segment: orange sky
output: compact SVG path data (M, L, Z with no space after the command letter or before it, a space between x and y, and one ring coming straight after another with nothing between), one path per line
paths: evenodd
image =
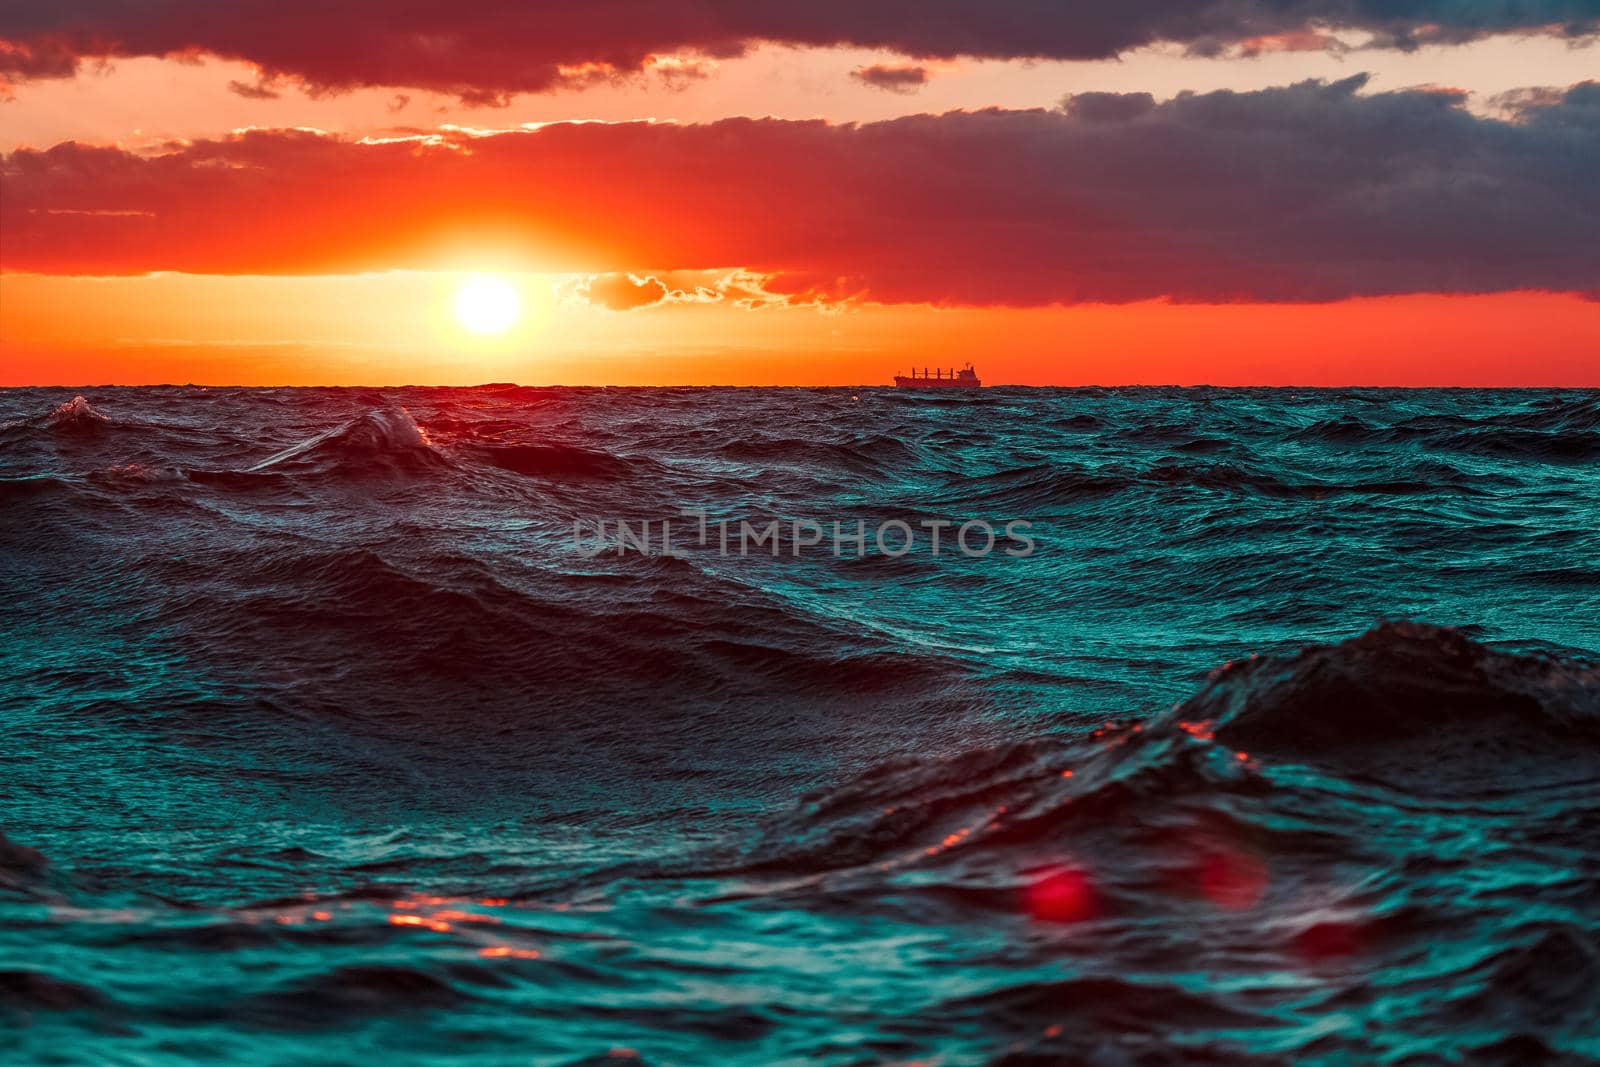
M990 384L1600 385L1600 302L1495 280L1469 282L1481 295L1402 294L1297 302L1295 286L1351 285L1347 272L1309 273L1266 303L1249 294L1276 272L1243 249L1235 261L1194 253L1188 236L1140 225L1107 246L1165 264L1154 293L1194 272L1199 292L1176 304L1129 287L1110 304L1073 281L1073 257L1019 231L1015 238L1050 255L1049 277L995 274L997 259L954 271L932 264L944 239L926 229L948 226L952 250L995 210L993 191L959 204L960 182L945 190L950 218L917 217L916 263L896 264L894 232L843 231L812 247L837 186L820 185L807 218L765 228L796 196L780 174L750 173L696 205L681 186L657 208L573 215L571 191L617 179L540 160L538 184L508 169L493 189L468 178L400 179L383 193L392 226L354 221L371 202L340 201L340 178L352 165L339 155L307 190L279 189L246 214L251 228L219 240L217 219L241 218L238 193L201 208L207 160L186 164L148 206L126 208L126 187L102 196L90 170L34 172L23 187L36 241L12 217L0 261L0 385L183 382L222 384L564 383L569 384L875 384L912 365L975 363ZM329 94L273 82L267 95L239 95L258 75L246 62L126 58L68 79L17 82L0 111L0 151L77 141L150 159L243 127L313 126L347 140L415 135L451 122L495 130L577 118L668 118L688 124L739 115L821 116L833 124L984 107L1054 109L1068 92L1147 92L1164 101L1185 90L1260 90L1306 78L1372 71L1362 95L1421 85L1459 87L1467 112L1496 116L1509 89L1573 84L1593 70L1594 51L1540 36L1499 36L1461 47L1358 54L1278 52L1255 59L1191 59L1164 45L1103 62L942 60L926 64L928 84L915 94L872 88L850 72L907 60L885 50L761 47L674 83L671 65L583 90L517 94L506 108L467 107L447 95L398 87ZM518 293L519 317L505 333L483 338L464 328L451 303L470 272L495 272ZM591 271L621 271L687 288L654 305L622 310L585 295ZM420 221L460 223L450 246L420 257L404 243ZM522 193L547 206L526 224L476 226ZM754 183L769 202L720 218L719 208ZM1408 277L1453 277L1452 268L1423 265L1370 291L1405 291ZM1106 199L1073 225L1095 229L1126 208ZM628 174L643 204L659 189L647 164ZM219 155L218 166L288 168L279 150L258 162ZM244 274L173 273L166 265L190 262ZM147 226L124 252L102 236ZM1121 285L1100 255L1098 286ZM896 214L892 194L865 219ZM1395 255L1380 251L1372 271L1391 270ZM662 269L693 268L701 286ZM844 256L832 281L830 248Z
M476 337L455 321L451 299L467 277L456 273L401 272L350 276L73 278L17 274L6 279L6 354L0 384L472 384L491 380L540 384L882 384L912 364L956 365L971 359L988 382L1036 385L1079 383L1536 386L1600 386L1600 304L1569 296L1523 293L1470 297L1421 295L1306 305L1090 305L1029 309L935 309L920 305L860 305L841 310L682 305L617 312L568 300L560 292L570 278L506 274L523 297L523 319L503 337Z

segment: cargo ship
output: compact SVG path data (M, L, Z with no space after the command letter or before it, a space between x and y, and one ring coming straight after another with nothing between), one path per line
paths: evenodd
M982 385L970 361L959 371L953 370L934 369L931 374L928 368L923 368L920 376L914 367L911 375L897 375L894 379L895 387L903 389L979 389Z

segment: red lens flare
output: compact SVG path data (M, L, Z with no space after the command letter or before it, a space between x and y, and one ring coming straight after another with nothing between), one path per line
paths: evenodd
M1099 901L1092 880L1083 869L1073 866L1059 866L1046 871L1028 887L1026 895L1026 911L1036 921L1054 923L1075 923L1093 918L1099 913Z

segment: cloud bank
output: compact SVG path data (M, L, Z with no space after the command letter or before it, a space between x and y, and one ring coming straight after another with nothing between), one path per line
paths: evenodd
M955 112L858 125L737 118L691 127L657 123L565 124L483 137L459 131L370 142L294 130L253 130L176 146L156 156L74 143L12 153L0 162L0 266L13 271L120 274L165 270L217 273L301 273L442 266L452 251L506 250L532 269L599 274L632 270L655 284L603 282L598 303L658 302L679 285L658 272L742 267L764 278L758 290L797 299L1024 306L1163 298L1197 302L1312 301L1415 292L1600 291L1600 206L1592 183L1600 168L1600 83L1521 95L1497 119L1468 113L1458 92L1417 90L1366 95L1359 77L1251 92L1187 94L1159 104L1146 94L1072 96L1057 110Z
M736 56L757 42L882 48L914 57L1101 59L1156 42L1173 42L1201 55L1317 42L1328 26L1367 31L1379 47L1413 48L1426 43L1459 42L1499 32L1542 32L1582 38L1600 31L1600 11L1593 0L1107 0L1065 3L1058 0L900 0L818 0L800 5L790 0L591 0L579 3L538 0L485 0L469 7L432 0L402 4L364 0L330 5L316 0L145 0L14 0L0 7L0 78L69 77L84 60L110 57L211 55L255 63L268 79L285 78L319 91L372 86L431 89L486 103L498 102L508 93L592 84L597 74L640 71L662 55Z

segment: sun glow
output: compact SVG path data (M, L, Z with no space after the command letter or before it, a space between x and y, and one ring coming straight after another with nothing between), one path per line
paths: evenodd
M504 279L494 276L478 276L466 281L456 293L454 299L454 310L459 323L469 331L482 335L494 335L503 333L515 324L522 315L522 301L517 291Z

